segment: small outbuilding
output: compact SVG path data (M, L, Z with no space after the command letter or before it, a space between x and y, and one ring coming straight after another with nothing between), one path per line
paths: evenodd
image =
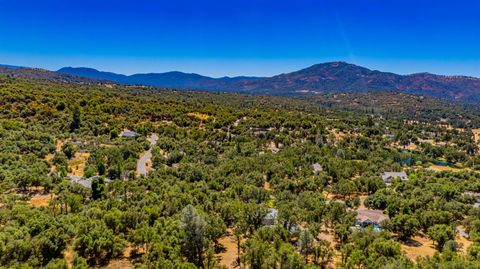
M323 171L323 167L318 163L314 163L313 165L312 163L312 169L314 173L318 173L322 171Z
M262 222L263 225L268 226L273 226L276 224L278 216L278 210L274 208L269 208L271 209L268 209L267 213L264 218Z
M121 137L130 138L135 138L137 136L137 132L128 130L124 130L120 135Z

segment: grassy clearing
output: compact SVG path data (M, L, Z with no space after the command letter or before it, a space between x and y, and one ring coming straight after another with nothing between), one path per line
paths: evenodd
M196 112L191 112L186 114L190 117L196 118L202 121L204 121L213 116L211 116L207 114Z
M76 152L74 157L68 162L69 171L68 175L77 176L84 176L84 171L86 164L86 162L90 156L90 152Z

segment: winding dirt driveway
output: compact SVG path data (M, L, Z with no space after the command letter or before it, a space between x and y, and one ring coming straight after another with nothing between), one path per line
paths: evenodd
M158 135L156 134L151 134L147 139L150 143L151 144L150 149L144 152L144 153L138 161L137 164L136 170L138 175L147 175L149 169L147 167L147 162L151 161L152 155L152 149L156 144L158 140Z

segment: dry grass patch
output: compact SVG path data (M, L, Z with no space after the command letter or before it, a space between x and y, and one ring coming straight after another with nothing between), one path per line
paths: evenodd
M460 253L464 254L463 255L467 254L467 252L468 248L472 245L472 241L470 241L466 238L462 236L457 234L455 240L455 241L461 245L460 249Z
M109 262L107 266L103 267L105 268L108 269L133 269L134 267L134 265L128 259L124 258L122 259L114 259Z
M406 146L400 145L401 144L394 142L396 143L392 143L392 147L398 149L404 149L408 150L413 151L418 149L418 146L416 144L412 143L410 143L410 144Z
M327 228L324 226L320 232L317 237L318 239L326 241L330 243L330 247L332 247L334 252L333 258L327 266L327 268L338 268L338 266L337 265L341 263L341 254L338 250L334 249L337 244L336 239L335 241L334 233L333 229L329 228Z
M225 250L215 256L219 259L219 264L228 268L238 268L237 261L238 254L237 243L235 236L232 229L228 229L227 231L227 235L223 237L221 237L218 241L219 245ZM243 243L244 239L242 238L241 242Z
M319 239L324 240L330 243L332 247L336 245L337 244L335 240L334 233L332 229L322 229L318 236Z
M428 169L433 171L440 172L444 171L455 172L460 172L462 169L452 167L448 166L431 165Z
M344 138L347 134L337 129L333 129L332 131L331 129L331 132L334 136L337 141Z
M267 191L271 191L273 190L270 183L267 181L265 181L263 185L263 188Z
M366 210L368 209L365 205L364 203L365 201L368 197L368 195L359 195L358 197L360 200L360 204L358 208L358 209L362 210Z
M428 256L432 257L436 251L435 246L432 240L425 236L426 235L420 234L422 235L417 235L413 237L409 241L405 242L401 242L401 248L407 257L414 261L419 257L424 257ZM473 243L461 235L456 235L455 240L461 246L458 252L464 255L467 253L468 247Z
M60 140L57 140L55 145L56 149L56 151L61 151L63 144L64 146L64 141Z
M51 161L54 157L55 155L52 153L48 153L50 154L45 155L44 160L49 161Z
M436 146L446 146L447 144L446 142L442 141L435 141L432 139L418 139L418 142L421 143L425 143Z
M99 146L103 148L111 148L115 147L115 145L109 144L100 144Z
M68 175L79 176L84 176L84 171L86 164L87 159L89 158L90 154L89 152L76 152L74 156L68 163L69 171Z
M204 121L213 116L211 116L207 114L196 112L189 112L191 113L187 113L187 116L199 119L199 120Z
M73 262L75 254L75 252L72 245L69 245L63 252L63 257L67 264L67 268L71 269L72 267L73 269Z
M416 260L419 257L433 256L435 254L436 250L432 240L428 239L426 236L420 235L416 235L406 242L401 242L401 248L405 255L412 260Z
M480 129L473 129L472 131L474 135L474 139L476 143L480 143Z
M38 194L30 198L31 199L27 202L34 207L44 207L48 206L50 202L54 196L53 194L46 194L42 195Z

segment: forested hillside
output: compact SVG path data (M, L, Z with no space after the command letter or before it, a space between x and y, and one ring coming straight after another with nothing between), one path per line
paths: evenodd
M470 108L407 95L379 96L392 103L369 103L373 99L346 95L296 99L160 89L148 87L71 83L0 76L0 267L11 268L370 268L480 268L480 159L478 148L480 141L479 114ZM398 109L401 102L410 104L406 108Z

